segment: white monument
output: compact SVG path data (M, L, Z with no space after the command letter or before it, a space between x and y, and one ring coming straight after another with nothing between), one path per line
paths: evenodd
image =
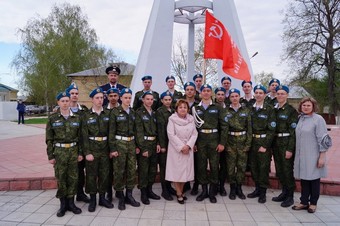
M143 89L141 78L145 75L151 75L153 79L152 89L158 92L162 92L166 90L165 77L170 75L173 31L173 22L188 24L189 28L188 39L188 54L187 77L189 81L196 72L194 70L194 38L195 24L201 24L205 22L205 16L204 12L208 9L213 12L214 16L221 21L229 32L232 38L239 48L243 57L247 63L250 73L252 74L249 58L237 14L235 5L233 0L154 0L154 2L144 37L131 85L132 90L136 92ZM218 74L220 79L226 75L222 70L222 62L218 62ZM233 82L232 87L240 87L241 80L232 79Z

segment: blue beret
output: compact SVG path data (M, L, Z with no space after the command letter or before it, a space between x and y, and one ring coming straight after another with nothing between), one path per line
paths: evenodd
M103 92L102 88L98 87L100 88L97 88L91 91L89 95L90 98L93 98L96 94L100 93L104 93Z
M75 82L72 82L70 86L66 89L66 93L67 91L68 93L73 89L77 89L78 91L78 88Z
M240 95L240 91L238 89L234 88L233 88L229 90L229 95L233 94L231 93L236 93Z
M193 81L194 81L198 78L203 78L203 75L201 74L195 74L193 77Z
M273 78L271 81L270 79L269 86L273 83L275 82L276 84L277 82L279 86L280 84L280 80Z
M231 78L227 76L226 76L221 79L221 83L223 83L224 80L230 80L228 81L232 82Z
M252 87L252 83L253 82L244 80L243 82L242 80L241 86L244 87L242 86L246 83L249 83Z
M212 90L212 87L208 84L203 84L205 85L201 86L200 91L202 92L204 88L210 88L208 89Z
M289 89L288 86L282 85L280 85L276 87L276 92L279 90L283 90L287 92L288 93L289 93Z
M163 92L160 97L162 99L167 96L170 96L172 99L172 95L171 92L167 91L165 92Z
M119 67L115 66L111 66L107 68L106 68L105 72L107 73L105 74L110 74L108 73L112 71L113 72L115 72L119 75L121 71Z
M70 96L69 92L64 91L66 92L61 92L57 94L56 99L59 101L61 98L66 97L70 97Z
M194 87L195 90L196 88L196 87L194 83L192 82L188 82L184 84L184 89L185 91L186 87L190 86Z
M170 78L171 79L175 80L175 77L173 76L167 76L165 81L167 82Z
M265 94L267 91L265 87L261 84L259 84L255 86L253 90L254 92L258 89L260 89L264 91Z
M146 95L152 95L153 96L152 92L150 91L146 91L148 92L144 92L142 96L143 99Z
M115 93L119 94L119 90L115 88L111 88L107 90L106 93L106 94Z
M148 75L146 75L142 77L141 80L143 81L148 80L152 80L152 76Z
M126 93L128 93L132 94L132 90L128 88L125 88L120 91L120 96L122 96Z
M220 91L224 92L225 93L226 93L226 89L223 87L218 87L220 88L216 88L214 92L215 94Z

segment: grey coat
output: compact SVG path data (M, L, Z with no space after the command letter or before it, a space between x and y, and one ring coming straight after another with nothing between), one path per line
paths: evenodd
M312 180L321 178L327 176L327 170L326 165L321 168L317 168L318 159L321 151L322 152L328 151L321 144L322 139L327 135L327 129L325 121L320 115L314 113L311 115L302 115L300 118L296 128L296 149L294 165L294 177L306 180Z

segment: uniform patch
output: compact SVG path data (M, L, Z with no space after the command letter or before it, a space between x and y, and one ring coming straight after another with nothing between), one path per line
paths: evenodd
M203 113L203 111L199 110L198 110L195 112L199 115L202 115Z
M117 121L126 121L126 117L124 116L118 116L117 119Z
M87 124L91 124L96 123L96 119L89 119L87 122Z
M224 119L225 122L228 122L229 119L227 115Z
M218 113L218 110L216 110L212 109L214 110L209 110L209 113Z
M234 115L231 114L227 114L226 117L230 118Z
M149 118L148 117L144 115L142 118L142 120L147 121L149 121Z
M276 126L276 122L272 121L274 122L271 122L270 126L271 125L272 128L273 126L275 129Z
M268 116L263 114L259 114L258 117L260 118L267 119L268 117Z
M289 117L286 115L279 115L278 117L281 119L287 119Z
M246 117L248 115L245 113L240 113L241 118L242 117Z
M109 121L109 117L103 117L104 122L105 121Z
M56 122L52 124L53 127L57 127L62 126L65 124L62 122Z
M69 125L77 127L79 126L79 123L77 122L73 122Z
M297 125L296 123L292 123L291 126L294 130L295 129Z

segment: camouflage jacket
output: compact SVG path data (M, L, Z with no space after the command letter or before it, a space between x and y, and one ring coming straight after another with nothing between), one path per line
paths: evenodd
M170 111L163 105L162 107L158 108L158 110L156 112L157 128L159 144L160 144L161 148L167 148L168 146L168 145L167 126L169 117L174 113L174 109L170 109L172 110Z
M141 149L142 153L143 151L147 151L148 147L148 141L144 139L144 136L156 137L156 142L158 142L157 137L157 126L156 115L154 111L152 111L151 116L149 113L143 105L143 106L139 108L136 112L136 121L135 119L136 127L136 140L137 146Z

